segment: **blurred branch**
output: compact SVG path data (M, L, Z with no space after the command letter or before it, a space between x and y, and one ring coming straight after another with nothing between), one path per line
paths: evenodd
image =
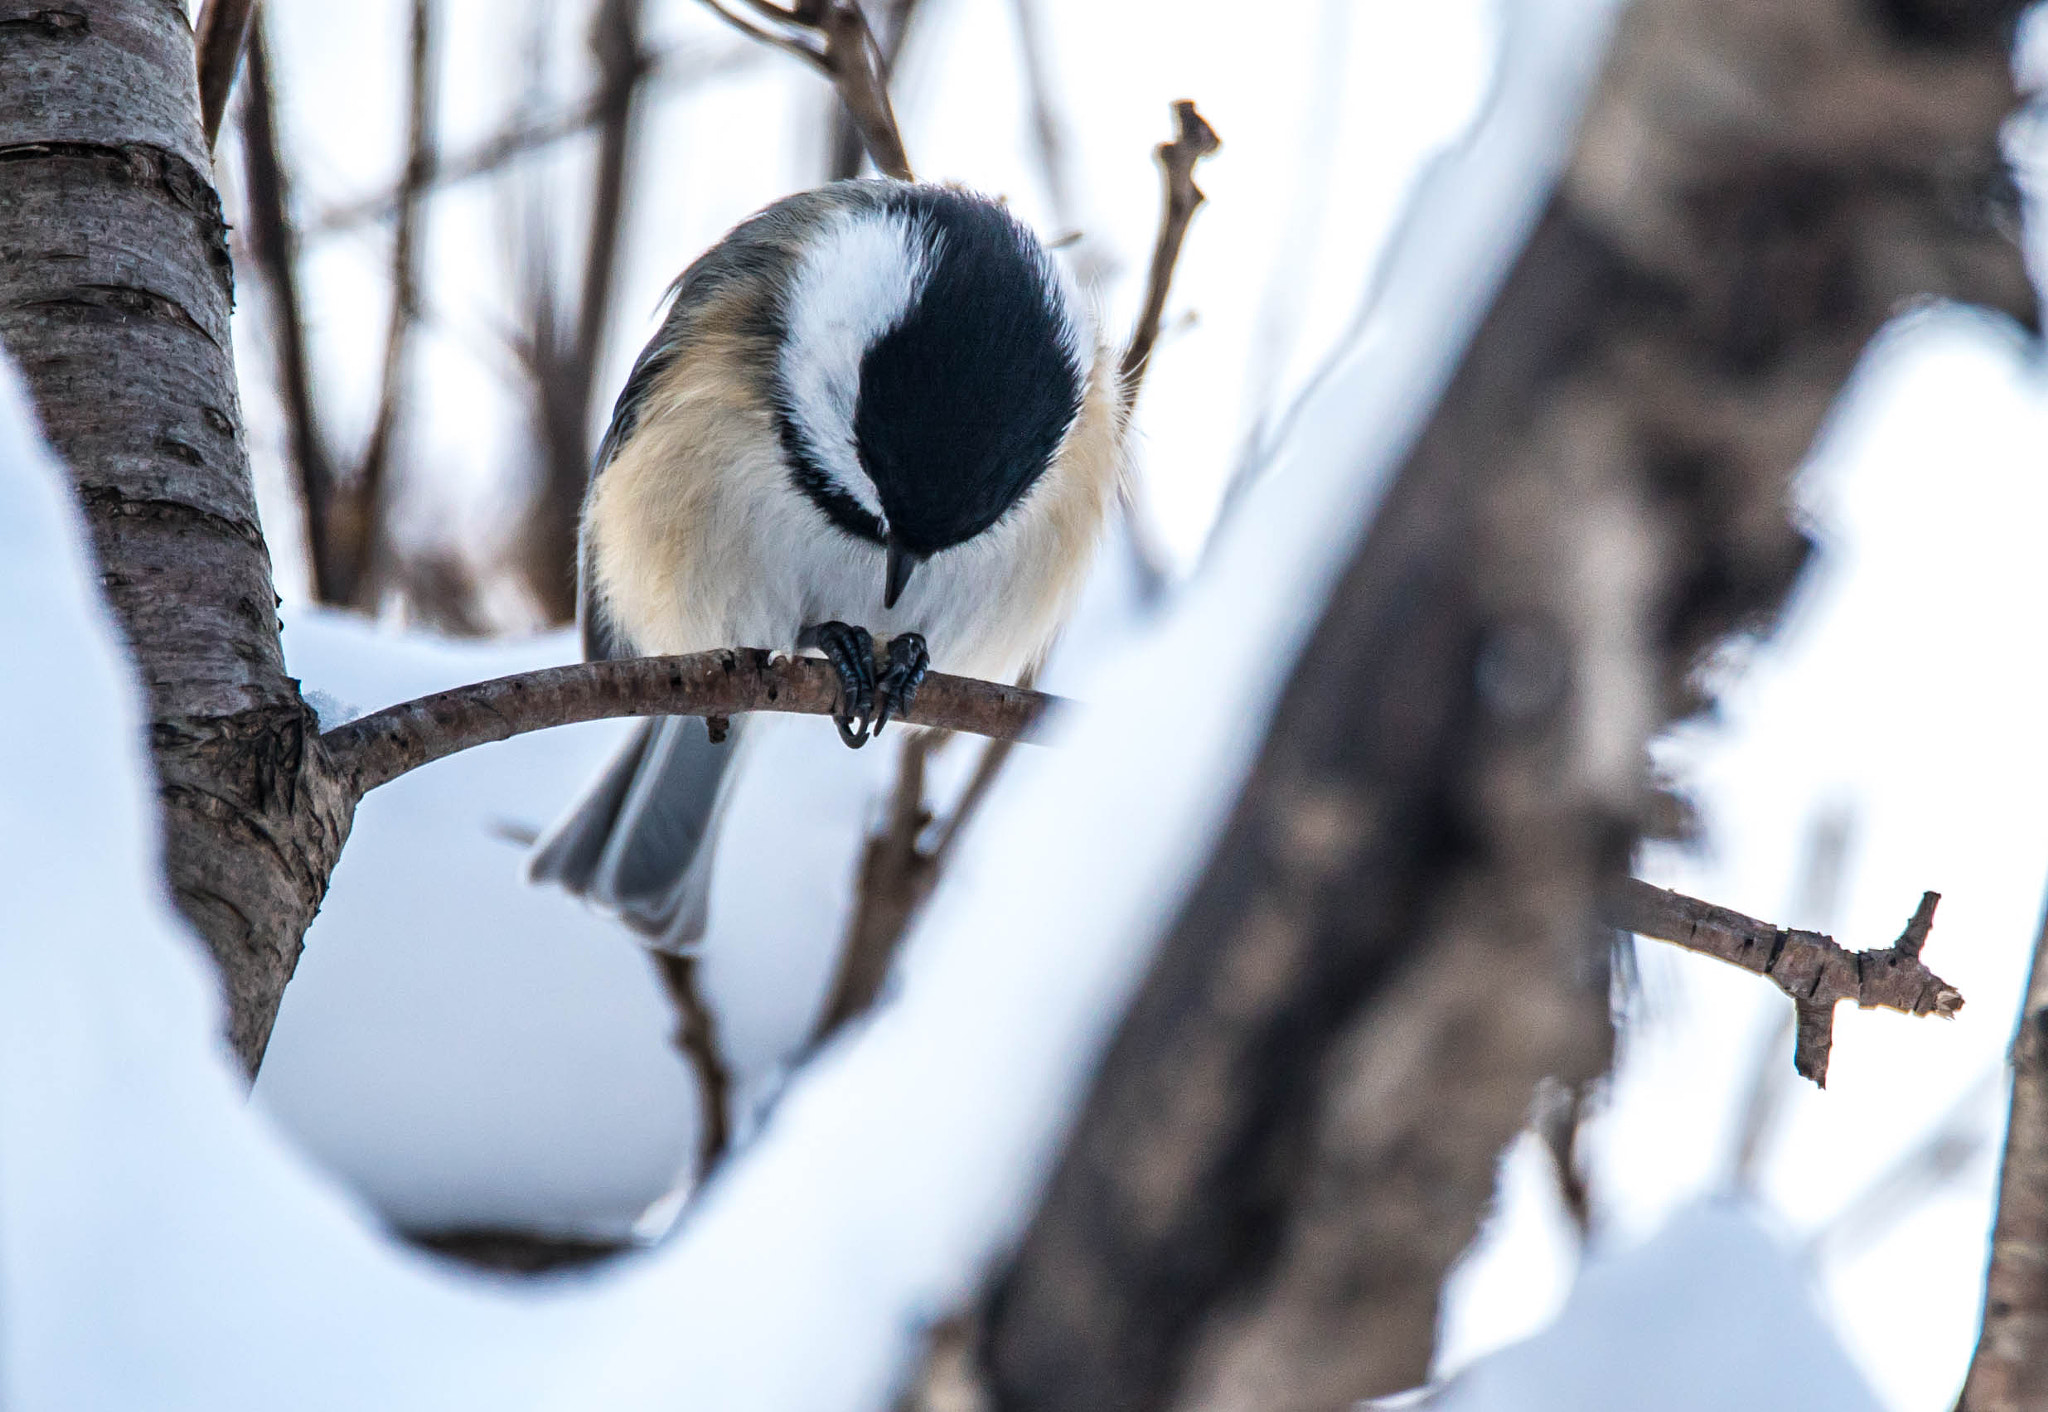
M796 657L777 660L757 649L730 649L689 655L581 663L499 678L416 699L327 730L320 738L331 772L344 780L357 797L414 769L463 750L537 730L592 720L664 715L730 716L760 711L830 716L837 708L839 689L836 673L820 659ZM1063 707L1062 699L1017 687L934 673L928 676L903 720L910 724L994 737L1026 739L1047 715Z
M867 149L861 129L850 106L843 100L832 104L828 133L827 181L860 176L862 161ZM879 68L881 80L885 87L893 82L897 66L915 20L923 13L920 0L886 0L875 37L879 52Z
M1219 139L1191 101L1181 100L1172 105L1177 129L1175 138L1155 149L1163 180L1162 215L1148 271L1146 292L1139 319L1121 356L1118 373L1121 402L1126 418L1135 404L1158 335L1180 250L1194 214L1206 198L1193 180L1195 165L1221 147Z
M1839 1253L1852 1257L1869 1252L1891 1228L1949 1185L1988 1147L1994 1132L1987 1101L2004 1075L1996 1069L1971 1086L1940 1122L1904 1151L1861 1190L1842 1203L1834 1215L1807 1239L1805 1250L1808 1260L1829 1261Z
M897 778L884 827L866 842L855 894L854 916L828 1001L815 1031L820 1043L844 1024L867 1011L877 998L901 939L938 877L939 859L918 847L922 832L932 819L925 803L926 760L940 738L920 734L904 740L899 757Z
M418 319L424 194L431 181L435 163L434 114L434 41L433 0L412 0L409 25L407 76L407 152L397 196L397 220L391 252L391 297L376 413L349 495L355 508L349 541L336 548L353 562L353 573L346 597L354 607L374 611L386 558L389 471L407 378L409 339Z
M195 48L203 137L209 152L215 146L242 57L256 0L204 0L195 25Z
M1591 1183L1582 1141L1589 1114L1592 1083L1559 1083L1546 1081L1537 1091L1533 1127L1551 1159L1558 1198L1582 1247L1593 1236L1594 1216Z
M575 617L575 549L577 529L591 462L590 422L605 333L611 319L638 98L651 66L641 36L642 0L600 0L590 31L590 45L601 75L597 105L599 144L586 206L589 213L575 306L566 312L560 307L549 262L539 253L523 357L532 384L541 449L540 483L521 536L520 569L530 592L550 621L565 622Z
M326 604L349 601L349 573L334 551L334 520L339 494L338 477L323 436L313 393L309 351L297 270L298 246L290 215L289 168L283 156L265 26L259 16L249 35L242 124L247 237L257 277L265 292L287 432L290 462L300 501L314 598Z
M2048 1405L2048 915L2044 915L2035 944L2027 988L2011 1050L2012 1092L1986 1286L1982 1329L1957 1412L2037 1412Z
M420 317L423 202L435 166L433 117L434 29L432 0L412 0L407 71L407 156L400 183L391 257L392 298L372 428L352 474L343 475L321 429L298 274L299 242L291 217L290 165L285 158L279 126L280 107L263 18L259 14L250 31L242 122L249 249L267 301L291 466L302 507L313 597L324 604L374 610L384 565L386 490L407 381L409 338Z
M1824 1088L1832 1039L1833 1011L1838 1000L1854 1000L1863 1008L1883 1007L1914 1015L1954 1016L1963 1006L1963 996L1927 968L1920 957L1940 895L1928 891L1892 948L1851 953L1821 933L1783 928L1628 877L1616 883L1603 900L1602 917L1611 925L1720 959L1772 980L1796 1003L1797 1023L1794 1063L1798 1073Z
M699 1123L696 1180L701 1184L722 1158L731 1141L731 1076L720 1051L715 1013L704 997L699 984L699 957L655 951L649 953L677 1010L676 1047L692 1070L699 1091Z
M907 181L915 180L887 91L888 66L857 0L799 0L787 7L764 0L700 0L708 9L745 35L803 60L831 81L851 117L877 169L887 176Z
M609 109L608 90L602 83L596 91L576 103L539 115L522 114L495 134L463 152L442 156L425 188L432 194L493 174L518 161L602 124ZM734 45L720 49L681 48L649 54L646 87L650 94L740 72L760 61L760 51L755 45ZM394 216L401 193L394 188L328 207L305 222L304 237L314 239Z

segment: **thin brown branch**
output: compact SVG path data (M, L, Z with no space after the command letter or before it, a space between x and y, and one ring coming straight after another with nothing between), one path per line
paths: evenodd
M594 384L603 335L610 316L631 150L632 121L643 84L651 69L651 61L641 41L641 0L605 0L592 27L591 45L601 71L598 162L594 174L576 330L574 372L587 387Z
M322 603L346 602L347 574L333 550L339 481L322 432L313 393L310 357L297 271L298 245L290 214L289 169L283 157L276 100L264 24L259 17L249 35L242 122L245 200L244 224L255 273L265 295L291 465L299 495L314 597Z
M678 1013L674 1044L691 1068L698 1086L700 1101L696 1179L701 1184L721 1159L731 1142L731 1075L720 1051L715 1013L701 992L698 957L654 952L652 958Z
M2048 915L2037 933L2027 990L2011 1051L2012 1093L1986 1287L1981 1333L1957 1412L2036 1412L2048 1404Z
M408 701L326 731L320 739L331 769L357 797L412 770L465 749L541 729L599 719L667 715L730 716L759 711L829 716L838 706L837 676L823 660L801 657L778 660L758 649L729 649L691 655L582 663L499 678ZM905 719L907 723L997 738L1027 739L1046 716L1064 706L1062 699L1017 687L935 673L927 677Z
M859 176L866 149L861 130L850 108L844 101L833 104L827 139L827 180L838 180ZM878 47L881 80L885 86L893 82L896 69L914 22L921 12L919 0L887 0L874 36Z
M196 58L203 136L209 152L214 148L242 57L256 0L204 0L195 26Z
M857 0L802 0L789 8L758 0L741 0L765 25L727 7L721 0L700 0L709 10L741 32L805 61L833 83L877 169L885 175L905 181L915 180L887 91L888 66Z
M391 254L391 301L382 361L378 401L372 429L348 493L355 504L353 541L342 549L354 563L348 601L358 608L375 609L387 526L389 472L407 378L407 354L411 334L418 320L424 194L430 184L435 163L434 112L434 21L432 0L411 0L408 42L407 85L407 155L398 189L397 218Z
M1194 214L1206 198L1193 181L1196 164L1220 148L1220 140L1190 100L1173 103L1176 138L1157 147L1155 155L1162 171L1163 193L1162 216L1148 272L1145 298L1138 321L1123 352L1118 373L1121 400L1126 416L1136 402L1149 359L1156 344L1179 253Z
M1603 918L1611 925L1721 959L1774 981L1794 1002L1798 1012L1794 1062L1798 1073L1824 1088L1832 1039L1833 1011L1838 1000L1852 1000L1864 1008L1882 1007L1914 1015L1953 1016L1964 1005L1961 993L1926 968L1921 956L1940 894L1927 892L1896 943L1887 949L1850 952L1822 933L1780 927L1628 877L1615 886L1604 899Z
M964 790L952 813L948 818L932 850L934 867L942 867L950 857L964 828L978 812L1011 754L1015 740L998 738L988 741Z
M876 999L910 920L928 896L938 876L937 858L919 848L919 838L932 819L925 800L926 761L937 737L923 736L907 740L900 756L897 779L884 827L866 842L855 899L855 913L830 996L815 1031L820 1043L846 1022L866 1012Z

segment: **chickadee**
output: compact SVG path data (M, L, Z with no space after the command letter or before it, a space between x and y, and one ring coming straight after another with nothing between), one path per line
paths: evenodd
M1043 655L1080 589L1119 482L1121 428L1112 365L1043 245L997 203L956 188L865 179L841 182L776 202L738 226L681 274L662 327L640 355L616 404L585 501L579 557L580 620L587 659L688 653L733 646L822 653L841 677L840 734L853 746L906 710L927 670L1014 681ZM695 717L649 720L586 795L536 846L529 873L607 907L663 949L683 948L704 931L712 844L737 740L717 745Z

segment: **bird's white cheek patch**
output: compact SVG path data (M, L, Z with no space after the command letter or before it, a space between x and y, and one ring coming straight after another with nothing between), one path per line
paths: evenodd
M778 367L779 382L795 427L826 475L872 515L883 517L879 499L857 459L853 425L861 362L868 348L900 323L922 290L929 273L928 243L924 231L903 214L863 211L844 214L831 221L805 249L792 280L787 307L787 332Z

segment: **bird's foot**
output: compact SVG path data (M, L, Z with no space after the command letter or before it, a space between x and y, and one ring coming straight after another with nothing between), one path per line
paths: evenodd
M886 660L878 674L876 685L876 706L871 734L878 735L889 720L905 717L930 667L930 656L925 639L917 632L898 633L890 639L886 651Z
M834 620L806 629L800 640L801 645L819 648L837 673L840 685L839 708L833 716L843 742L851 748L859 748L867 742L875 710L876 679L873 640L869 630Z

